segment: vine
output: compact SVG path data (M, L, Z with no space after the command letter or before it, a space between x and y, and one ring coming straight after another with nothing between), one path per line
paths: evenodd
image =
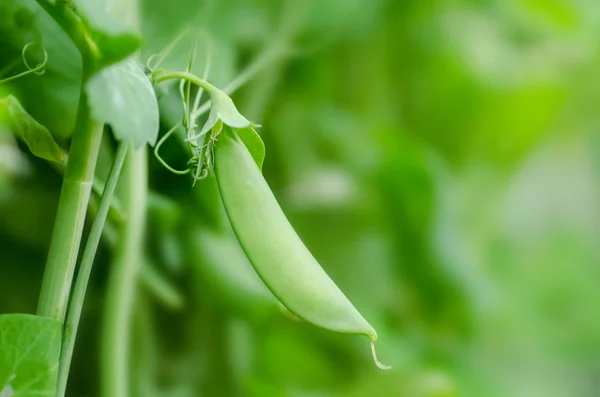
M192 73L196 50L196 43L191 47L189 63L185 71L169 72L159 67L183 35L179 35L163 52L149 57L146 66L148 75L154 85L173 80L179 80L179 94L183 110L182 120L169 129L157 143L154 149L154 156L167 170L177 175L192 175L193 185L198 181L206 178L211 168L213 149L224 123L230 125L222 119L231 119L234 127L242 128L249 126L256 126L239 113L231 100L224 91L218 88L207 81L211 63L210 50L206 55L206 63L203 78ZM186 143L191 156L187 164L187 168L182 170L175 169L164 160L160 154L160 149L167 140L177 132L179 128L183 128ZM198 118L205 113L208 104L211 113L199 132ZM211 94L212 100L201 104L201 100L205 90ZM196 86L197 90L192 102L192 86ZM208 142L204 143L206 135L210 135Z
M0 79L0 83L7 83L13 81L17 79L31 74L42 75L46 72L46 66L48 62L48 56L47 52L43 46L39 45L34 42L28 42L23 48L21 54L21 58L23 63L27 70L24 71L3 79ZM43 60L34 66L31 65L27 58L28 51L31 47L37 45L41 48L43 55ZM0 71L0 76L7 72L14 67L14 63L8 65L4 70Z

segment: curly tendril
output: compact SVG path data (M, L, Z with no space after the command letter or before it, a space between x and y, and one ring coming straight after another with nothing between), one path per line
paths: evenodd
M174 126L159 140L155 146L154 150L154 154L157 160L168 170L174 174L179 175L184 175L190 173L191 171L189 168L185 170L178 170L172 167L160 156L159 151L160 147L163 145L166 140L176 132L177 128L181 126L181 123L179 123Z
M29 42L23 48L21 54L23 63L27 70L7 78L0 80L0 83L6 83L27 75L32 74L40 75L44 74L46 70L46 66L48 62L48 54L43 46L40 45L33 42ZM43 59L41 62L34 66L31 65L27 55L30 48L35 45L39 46L43 53Z
M208 131L201 134L195 134L198 128L197 120L201 114L199 112L201 99L205 88L215 88L206 81L210 69L211 59L210 49L205 52L206 64L202 80L191 73L196 55L196 43L191 47L188 65L185 72L177 73L167 73L165 69L160 67L174 47L190 31L184 31L162 51L149 57L146 63L146 72L154 85L171 79L178 80L178 90L183 109L183 119L169 130L158 142L153 153L157 159L166 169L175 174L180 175L191 174L194 184L208 176L212 161L212 151L210 147L217 141L212 137L218 135L222 127L220 123L212 129L211 137L208 143L199 145L198 138L202 138ZM172 167L160 156L159 151L164 142L172 136L180 126L184 129L186 138L184 140L187 144L190 151L191 157L187 164L188 168L184 170L179 170ZM198 87L195 96L192 100L192 89L194 85ZM207 49L211 46L207 39Z

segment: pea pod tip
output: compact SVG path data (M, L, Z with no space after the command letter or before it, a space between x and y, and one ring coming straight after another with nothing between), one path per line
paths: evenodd
M379 369L385 370L389 370L392 369L392 366L386 365L379 361L377 357L375 345L375 340L377 339L371 338L371 348L373 360L376 365Z

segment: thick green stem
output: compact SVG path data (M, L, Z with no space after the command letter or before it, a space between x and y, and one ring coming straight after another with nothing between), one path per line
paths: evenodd
M69 371L82 309L94 259L99 243L107 216L109 211L110 205L129 146L129 143L121 143L118 149L105 186L103 192L101 200L85 247L77 276L69 309L63 339L60 361L57 397L62 397L65 395Z
M119 201L114 198L112 199L109 209L108 216L114 223L119 224L124 221ZM92 183L92 188L93 198L99 200L104 189L104 182L95 177ZM52 161L48 161L47 164L61 175L64 177L67 162L63 163L57 163ZM88 210L91 217L95 216L97 209L97 205L94 200L90 200L88 207Z
M102 136L103 124L91 120L85 92L82 90L79 106L76 128L72 141L57 213L38 304L37 315L51 317L63 322L65 317L76 262L86 215L98 153Z
M121 201L127 220L124 224L111 268L109 276L103 322L104 329L102 333L103 339L101 361L102 396L111 397L127 397L129 393L129 372L130 340L132 321L133 304L136 291L137 277L142 255L142 243L146 212L147 190L147 156L145 147L135 151L131 151L127 157L121 181L122 192Z

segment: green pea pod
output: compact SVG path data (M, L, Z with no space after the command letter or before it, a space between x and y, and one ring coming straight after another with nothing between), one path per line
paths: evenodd
M321 267L301 240L287 219L262 174L259 165L260 156L253 156L246 147L247 137L241 138L231 129L225 128L219 137L214 150L216 178L223 203L237 239L258 274L275 296L293 313L303 319L323 328L344 333L364 334L370 338L372 347L377 337L376 331L363 317ZM385 369L390 368L378 362L373 347L373 357L378 366ZM251 130L241 130L240 133L251 133Z

